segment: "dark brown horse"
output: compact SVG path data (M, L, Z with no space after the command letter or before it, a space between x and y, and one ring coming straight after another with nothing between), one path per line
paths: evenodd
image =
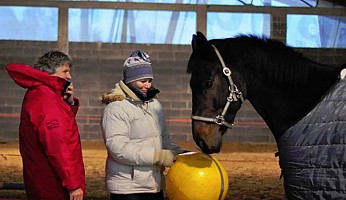
M187 72L191 74L190 85L192 92L192 127L193 137L196 143L203 152L208 154L219 152L222 145L222 137L228 128L232 127L236 114L245 99L249 101L269 127L277 142L280 155L280 163L285 179L285 189L288 198L297 199L324 197L325 196L314 196L295 194L300 184L307 184L307 190L324 191L333 191L325 197L346 198L346 174L345 170L346 166L346 103L345 80L340 80L340 72L346 66L335 66L318 63L311 60L280 42L275 40L243 35L234 38L207 40L202 33L198 32L192 38L192 47L193 51L188 64ZM296 175L306 168L315 169L317 160L321 161L321 157L317 157L320 151L322 157L329 156L327 152L337 154L336 163L331 159L320 168L342 169L340 170L324 172L319 175L329 177L336 182L309 183L309 179L314 180L314 177L307 177ZM334 184L338 186L324 186L320 184ZM290 170L287 168L297 168L299 172ZM297 162L297 165L291 166L291 162ZM327 133L318 133L318 129ZM307 165L301 158L307 159ZM334 147L327 149L323 146L329 146ZM337 105L329 102L339 102ZM311 157L316 156L312 162ZM340 193L334 192L340 189ZM305 153L309 155L298 155ZM305 124L309 128L304 128ZM328 173L338 173L332 175ZM294 183L286 182L290 180Z

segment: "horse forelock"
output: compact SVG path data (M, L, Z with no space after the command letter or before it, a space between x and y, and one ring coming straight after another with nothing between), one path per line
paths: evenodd
M209 67L210 62L211 63L215 63L216 60L217 62L217 57L212 48L210 44L209 46L204 49L202 49L194 50L191 55L188 64L187 69L187 73L191 74L194 71L198 71L201 67Z
M186 72L189 74L191 74L193 71L196 65L196 61L194 57L194 53L193 51L192 55L191 55L189 60L188 63Z

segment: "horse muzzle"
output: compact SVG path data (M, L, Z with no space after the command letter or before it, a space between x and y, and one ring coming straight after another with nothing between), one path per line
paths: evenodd
M222 145L222 137L225 132L228 129L214 124L208 123L200 121L196 121L192 123L192 127L193 137L195 142L202 152L208 154L216 153L220 152Z

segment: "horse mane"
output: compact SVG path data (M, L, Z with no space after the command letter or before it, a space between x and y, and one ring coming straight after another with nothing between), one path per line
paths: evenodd
M196 62L200 61L213 62L217 62L218 59L211 44L217 47L221 54L225 62L229 67L235 69L236 67L240 71L248 69L262 76L264 80L273 85L285 85L293 88L292 86L296 87L308 85L320 79L328 77L336 80L341 71L345 65L341 66L329 65L316 62L306 57L300 52L278 40L268 38L254 35L247 35L241 34L231 38L206 40L204 36L199 35L199 37L195 35L192 42L193 50L193 54L189 61L187 69L187 73L193 72L195 67L201 67Z
M303 54L294 50L292 47L287 46L280 41L263 37L256 36L252 35L239 35L233 40L237 40L238 47L239 51L243 53L245 58L244 62L252 64L247 64L248 67L252 66L253 70L267 76L266 80L270 82L290 84L297 85L305 84L305 80L306 81L312 66L313 66L317 63L303 56Z

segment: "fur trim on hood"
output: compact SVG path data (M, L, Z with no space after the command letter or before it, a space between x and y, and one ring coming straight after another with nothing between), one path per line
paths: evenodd
M101 100L102 104L108 104L114 101L121 101L123 100L128 96L137 101L141 101L140 100L136 94L127 87L125 83L121 80L120 82L115 85L115 89L114 87L110 92L106 93L101 96Z

